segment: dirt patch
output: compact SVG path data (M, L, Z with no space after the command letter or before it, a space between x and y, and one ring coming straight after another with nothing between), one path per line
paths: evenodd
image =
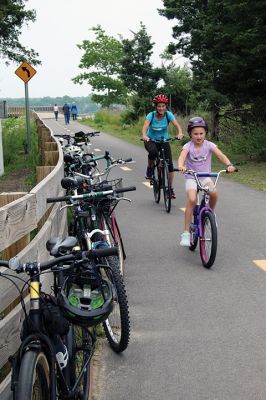
M13 172L7 175L0 178L0 193L5 192L27 192L29 188L26 182L32 172L30 168L23 168L21 169Z

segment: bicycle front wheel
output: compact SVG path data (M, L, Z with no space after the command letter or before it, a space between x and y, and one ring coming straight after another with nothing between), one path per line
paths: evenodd
M213 264L215 260L217 251L217 228L215 218L212 213L207 211L203 216L201 221L202 225L202 236L200 239L200 252L202 263L205 268L210 268Z
M50 370L48 362L46 357L44 353L29 350L23 356L20 368L18 381L17 396L17 400L50 400Z
M163 167L162 170L162 184L164 197L164 201L166 212L169 213L171 209L171 188L169 180L169 172L167 163L165 162Z
M108 278L112 283L113 287L114 305L112 312L109 315L107 320L103 322L104 331L108 341L111 347L115 352L119 353L123 351L127 348L129 342L130 332L130 325L128 305L127 297L125 288L122 277L119 271L117 264L109 261L112 267L111 271L106 271Z
M153 191L155 202L158 203L160 202L161 188L161 174L160 169L158 165L155 165L154 168L153 173L153 177L152 181L153 185Z
M75 398L82 400L86 400L89 399L90 387L90 368L92 355L92 351L91 338L89 334L88 329L80 326L75 325L71 325L68 334L66 338L66 344L68 349L69 357L69 374L70 386L73 387L79 379L79 383L77 387L77 393ZM86 366L83 372L83 368L87 362L87 368Z

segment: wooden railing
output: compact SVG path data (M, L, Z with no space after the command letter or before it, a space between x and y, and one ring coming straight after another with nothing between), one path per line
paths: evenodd
M63 236L67 231L66 212L60 212L58 205L52 206L46 204L46 198L59 196L63 194L60 182L64 172L63 155L59 143L53 136L51 131L36 117L39 145L43 165L37 168L37 185L28 193L0 193L0 251L5 260L17 255L21 261L43 261L48 259L49 255L46 249L46 241L53 236ZM9 281L0 276L0 369L2 373L8 366L8 357L16 351L20 342L20 331L23 314L19 300L19 294L15 286ZM0 400L10 399L10 372L0 384ZM44 289L49 284L46 277L42 281ZM26 290L24 302L29 303L29 297ZM21 290L24 283L18 280L16 282ZM7 271L12 274L10 270L0 267L1 272ZM36 236L30 241L33 231Z

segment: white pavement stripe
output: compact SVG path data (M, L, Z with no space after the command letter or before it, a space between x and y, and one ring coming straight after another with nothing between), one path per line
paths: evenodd
M266 272L266 260L253 260L254 263L260 268L264 271Z
M183 212L185 212L186 208L181 208L179 209Z
M125 166L123 166L119 168L123 169L121 170L127 171L131 171L133 170Z
M142 182L143 184L144 185L149 188L151 189L152 187L149 182Z
M101 149L95 148L94 151L99 152L101 152Z

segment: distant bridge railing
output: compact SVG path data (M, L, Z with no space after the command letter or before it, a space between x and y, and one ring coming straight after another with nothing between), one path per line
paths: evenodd
M7 106L6 109L6 117L19 117L25 114L25 107L19 106L16 107L12 106ZM31 106L29 107L31 111L40 112L53 112L53 106ZM59 112L62 112L62 107L59 107Z

